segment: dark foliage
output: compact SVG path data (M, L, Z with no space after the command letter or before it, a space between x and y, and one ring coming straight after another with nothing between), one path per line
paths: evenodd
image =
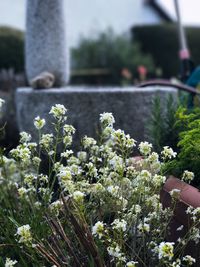
M172 76L178 76L180 69L180 64L178 55L179 47L178 34L176 25L170 24L163 24L165 25L142 26L137 26L132 29L132 34L134 41L141 43L141 48L144 53L148 53L152 55L154 61L157 67L160 67L163 71L163 75L165 78L169 78ZM188 45L191 52L192 60L193 58L194 63L198 65L200 61L200 49L199 51L200 43L200 28L195 27L186 27L186 36L188 41Z

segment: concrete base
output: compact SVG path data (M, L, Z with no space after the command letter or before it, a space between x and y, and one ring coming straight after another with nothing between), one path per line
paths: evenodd
M81 138L85 135L96 137L98 130L99 114L105 112L112 112L116 120L115 129L121 128L122 129L138 141L144 140L145 134L145 130L148 120L150 119L152 106L152 100L159 95L164 107L168 96L172 94L175 99L177 98L177 90L170 88L153 87L149 88L143 88L127 87L123 88L119 87L113 88L73 87L67 86L69 87L58 89L34 90L30 88L19 88L16 93L17 118L20 131L25 131L30 132L36 139L36 130L34 129L33 122L34 118L38 115L46 119L47 123L44 131L47 132L51 131L49 111L52 105L57 104L63 104L68 110L68 123L73 125L76 128L75 143L80 142Z

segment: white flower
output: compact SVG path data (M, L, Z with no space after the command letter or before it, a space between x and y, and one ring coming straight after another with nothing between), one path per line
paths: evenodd
M92 146L96 145L97 141L96 143L96 140L90 137L85 136L82 141L82 143L84 148L88 148Z
M171 159L176 157L177 153L173 151L173 149L168 146L164 146L163 149L163 151L161 153L162 157L164 160Z
M117 244L113 244L113 246L108 247L107 250L110 256L117 258L118 260L125 261L125 258L123 254L120 249L119 245Z
M112 134L114 130L111 126L108 126L104 128L102 132L102 133L105 139L106 137L108 139L110 137L111 137ZM110 141L106 143L109 144L109 143L112 144L113 142L114 141L110 138L109 140Z
M123 162L123 158L119 156L116 155L114 156L110 159L109 163L111 166L115 171L119 171L122 170L124 166Z
M126 266L129 267L137 267L135 266L139 263L135 261L130 261L128 262L127 262Z
M181 192L181 190L177 189L172 189L170 192L171 197L175 199L179 199Z
M50 157L54 155L55 151L54 150L50 150L48 153L48 154Z
M150 163L159 162L159 156L156 152L152 152L148 157L148 161L152 162Z
M139 178L143 181L149 182L150 181L152 177L150 172L146 170L142 170L139 175Z
M199 219L200 215L199 217L200 213L200 207L196 207L198 208L193 209L192 216L193 221L197 221L195 220Z
M46 123L45 119L40 118L40 116L37 116L34 120L34 124L35 128L39 130L43 128Z
M113 126L113 125L115 122L115 120L112 114L112 113L105 112L101 114L100 115L100 120L101 124L105 125L106 127L109 126Z
M150 225L146 223L140 223L138 226L138 230L143 233L148 233L150 230Z
M83 151L79 151L77 154L78 159L83 162L85 162L87 158L87 152Z
M100 183L95 183L97 184L93 184L93 189L94 193L101 193L105 191L105 190L104 186Z
M53 212L57 217L59 214L59 212L62 206L62 202L59 200L56 201L52 203L51 202L50 208L51 212Z
M29 164L30 163L31 153L30 149L27 147L23 145L19 145L16 149L12 149L10 153L11 153L11 154L16 160L20 160L21 162L25 164Z
M20 135L20 143L26 143L30 141L31 139L31 135L26 132L21 132Z
M24 179L24 183L28 186L30 187L34 184L32 183L38 178L32 174L25 174Z
M61 153L61 157L67 158L73 154L73 151L71 150L66 150L65 152Z
M71 135L75 133L75 128L71 125L65 124L63 127L63 131L65 136L67 133L67 135Z
M40 143L41 147L42 147L47 150L49 150L51 145L52 145L53 141L53 134L43 134L39 143Z
M173 263L169 266L172 267L181 267L181 260L180 259L176 259L176 261L172 262Z
M134 213L139 214L141 211L141 206L137 204L136 204L130 209L134 211Z
M111 186L113 185L107 187L107 191L115 197L117 197L119 192L119 188L120 190L119 186Z
M87 164L86 165L88 169L88 174L93 177L97 177L98 176L98 172L96 167L95 166L92 162L90 162Z
M184 227L184 225L179 226L176 230L177 231L182 231L182 230Z
M152 146L153 145L149 143L145 141L146 142L141 142L139 145L139 149L141 154L145 156L149 155L151 152Z
M72 143L72 136L71 135L67 135L65 136L64 136L63 140L63 144L66 146L70 146Z
M59 173L57 175L61 180L63 182L67 180L71 180L72 178L72 176L71 171L69 167L62 167L59 169Z
M73 199L77 202L83 202L83 201L85 194L79 191L75 191L72 195Z
M196 261L194 258L189 255L185 255L187 256L183 257L183 261L187 262L185 263L188 264L190 266L192 266Z
M115 219L112 224L113 228L114 229L115 229L125 232L126 231L127 223L124 219L120 220L119 219Z
M161 242L158 249L159 256L158 254L159 259L163 259L162 258L171 260L172 259L174 255L173 250L174 252L174 242Z
M65 121L67 119L65 115L67 111L67 110L64 106L64 105L59 104L55 104L55 106L52 106L51 110L50 110L49 114L52 114L54 118L61 122L61 121Z
M19 197L22 198L26 197L28 192L28 190L26 188L22 187L21 186L18 190Z
M104 227L104 223L99 221L92 227L92 235L97 236L100 238L103 236Z
M191 206L189 206L186 211L186 214L193 214L194 208Z
M27 143L27 145L30 150L34 150L37 146L37 143L35 142L31 142Z
M0 110L1 110L3 105L5 102L6 101L1 98L0 99Z
M187 182L191 182L194 178L194 173L187 170L185 170L182 177L182 180Z
M49 180L47 175L40 174L38 177L38 180L43 183L48 183Z
M162 175L155 174L153 177L152 181L153 183L154 184L158 186L160 186L165 183L166 179L166 177L164 176L160 176Z
M5 267L13 267L17 262L15 259L14 261L9 258L6 258Z
M71 172L73 175L77 175L76 176L81 174L82 172L82 170L80 166L76 164L72 164L70 167Z
M37 200L34 204L34 205L38 210L40 208L42 204L38 201Z
M126 148L132 148L136 146L136 140L132 138L131 139L129 134L127 134L126 136L125 134L126 140L126 145L125 143Z
M42 160L38 157L34 157L32 158L33 164L34 165L37 167L40 165L41 161Z
M17 231L16 236L17 234L20 238L19 241L19 243L23 243L28 244L32 242L32 236L30 230L30 225L26 224L28 225L24 225L18 228Z
M113 139L116 144L127 148L128 149L132 149L135 145L136 147L136 139L135 141L132 137L131 139L129 134L126 135L125 132L120 129L119 129L115 131L113 131L112 136Z

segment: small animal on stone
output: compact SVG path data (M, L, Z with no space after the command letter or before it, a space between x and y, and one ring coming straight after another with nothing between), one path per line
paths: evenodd
M30 84L33 89L45 89L52 88L54 84L55 80L55 76L52 73L48 72L43 72L41 73L31 80Z

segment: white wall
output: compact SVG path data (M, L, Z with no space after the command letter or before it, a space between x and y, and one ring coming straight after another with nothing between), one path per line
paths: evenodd
M105 30L110 26L113 28L116 33L120 33L124 32L129 31L131 27L135 24L156 23L160 21L159 19L151 9L143 5L143 0L67 0L66 7L68 25L69 35L71 40L79 39L79 36L90 36Z
M153 23L157 23L161 20L155 14L150 7L143 6L143 0L65 0L66 14L66 21L68 29L68 34L71 47L72 46L76 45L81 35L84 36L92 36L107 29L108 27L112 27L116 33L128 32L132 26L136 24ZM0 0L0 24L5 24L20 28L21 29L25 29L25 0Z

